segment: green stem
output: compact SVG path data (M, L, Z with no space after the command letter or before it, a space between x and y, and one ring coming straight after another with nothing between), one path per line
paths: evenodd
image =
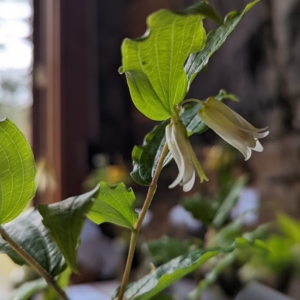
M152 181L149 187L147 195L145 201L133 230L132 229L131 236L130 245L125 268L120 289L118 297L118 300L123 300L124 295L126 286L128 281L131 269L132 263L133 258L137 242L138 235L142 224L151 203L157 188L157 183L160 173L162 169L164 160L168 152L168 148L167 144L165 144L160 156Z
M45 279L49 286L53 288L60 298L64 300L68 300L68 298L64 291L60 287L52 276L36 261L18 244L14 241L2 226L0 226L0 234L2 237L18 255L22 257L37 273Z

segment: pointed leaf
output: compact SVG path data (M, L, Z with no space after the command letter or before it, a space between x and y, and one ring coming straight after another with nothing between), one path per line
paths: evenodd
M131 173L132 178L140 185L150 185L156 168L157 163L163 149L165 142L165 129L170 121L166 120L154 128L153 131L146 135L143 145L134 147L132 154L133 164L133 170ZM196 133L200 134L208 129L205 123L201 119L198 113L201 104L194 104L185 105L182 112L181 117L188 131L189 135ZM227 99L235 98L235 96L222 90L214 98L220 101ZM165 159L163 166L165 166L173 159L169 152Z
M33 155L30 147L26 139L19 129L9 119L5 119L0 122L0 173L0 224L6 223L17 217L25 208L29 202L34 196L36 190L35 183L35 175L36 173Z
M39 205L38 209L43 218L43 223L45 227L49 229L51 236L58 246L66 261L71 270L75 272L79 272L76 265L77 249L80 242L80 235L86 215L93 205L93 197L99 188L98 185L95 189L89 192L78 196L72 197L60 202L48 205Z
M220 253L231 253L235 248L252 245L253 244L242 238L238 238L231 246L225 248L205 249L196 250L190 253L178 257L159 267L138 281L128 285L124 296L124 300L146 300L151 298L176 281L199 268L206 261ZM255 241L253 245L260 248L260 245ZM118 289L113 297L113 299L116 299L118 293Z
M198 73L204 71L207 66L208 62L210 58L223 44L244 16L259 0L255 0L248 4L242 12L231 12L226 16L223 24L215 30L210 32L207 37L206 45L204 49L200 52L191 54L185 66L185 71L188 77L189 83L190 84Z
M182 101L187 91L188 80L184 70L184 64L186 60L191 53L201 51L205 44L206 35L202 22L203 16L194 14L190 15L176 14L166 10L161 10L149 16L147 20L148 32L142 37L135 40L125 39L122 45L122 66L119 72L125 72L131 96L136 107L147 117L154 120L164 120L170 117L173 109L175 105Z
M2 226L14 241L18 243L20 246L51 275L55 276L61 273L65 269L66 265L62 255L57 246L51 238L48 230L43 226L41 217L38 211L30 209L12 221ZM0 253L6 253L16 264L24 265L25 261L0 237Z
M95 201L92 208L88 214L88 218L92 221L97 224L108 222L131 229L133 229L134 225L137 220L137 214L135 211L135 196L133 191L130 187L127 191L125 184L121 183L111 187L105 182L101 182L99 191L95 198Z

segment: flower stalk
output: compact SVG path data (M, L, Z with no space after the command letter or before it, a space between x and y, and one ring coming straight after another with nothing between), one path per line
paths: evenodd
M144 219L151 203L157 188L157 183L160 173L162 169L164 160L168 152L167 144L165 144L162 151L151 183L149 187L147 195L140 213L137 221L131 233L130 245L125 268L117 300L123 300L124 295L126 287L129 277L134 254L137 242L138 235Z

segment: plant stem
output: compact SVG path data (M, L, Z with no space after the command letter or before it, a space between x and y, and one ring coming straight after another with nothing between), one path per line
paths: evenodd
M124 295L126 286L129 278L133 258L137 242L138 235L142 224L152 200L157 188L157 183L160 173L162 169L164 160L168 152L168 148L167 144L165 144L162 151L158 162L156 168L152 181L148 189L148 192L144 203L140 213L137 221L131 233L130 245L125 268L120 289L118 297L118 300L123 300Z
M18 244L14 241L2 226L0 226L0 234L2 237L18 255L22 257L37 273L45 279L49 286L51 286L59 296L60 298L64 300L68 300L68 297L55 280L45 269Z

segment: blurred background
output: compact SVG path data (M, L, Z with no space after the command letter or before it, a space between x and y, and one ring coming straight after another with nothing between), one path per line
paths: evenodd
M51 0L0 0L0 118L8 117L16 123L28 138L33 148L38 167L40 189L33 203L52 203L83 192L100 180L106 180L112 184L122 180L134 188L140 207L148 189L136 185L128 175L131 170L131 153L133 146L142 144L145 135L157 124L147 119L136 110L130 99L125 77L118 74L117 70L121 63L120 46L125 37L133 38L141 36L146 30L146 17L151 13L162 8L178 11L196 2L192 0ZM272 221L277 221L279 211L292 220L299 219L300 209L300 0L262 0L245 17L223 46L211 59L207 70L196 77L188 96L202 99L217 94L221 88L238 96L241 102L225 102L258 128L269 126L270 135L261 141L264 147L263 153L254 153L249 161L244 162L241 154L227 146L212 131L190 138L210 180L203 185L197 184L188 196L199 193L208 199L224 198L241 175L247 176L227 213L222 226L247 215L240 226L249 228ZM184 196L179 187L170 191L166 188L173 180L177 172L175 164L171 164L162 172L158 190L142 233L142 242L156 239L168 234L179 239L195 237L204 241L210 229L210 223L193 217L180 204ZM106 224L96 228L88 223L85 229L88 247L80 252L82 276L73 276L74 283L120 278L124 263L128 233ZM96 247L108 247L122 258L113 266L107 266L107 272L87 267L85 260L87 253ZM210 0L222 17L232 10L242 10L249 1L241 0ZM289 280L281 291L292 296L299 295L293 290L297 283L296 272L290 270L292 259L278 272L288 272ZM7 289L6 281L10 280L6 270L14 267L1 256L0 285ZM136 266L139 267L144 256L142 252L136 254ZM89 233L97 245L88 244ZM213 28L213 23L205 22L207 30ZM94 254L98 263L105 259ZM269 282L270 286L280 289L274 282ZM297 237L291 247L299 244Z

